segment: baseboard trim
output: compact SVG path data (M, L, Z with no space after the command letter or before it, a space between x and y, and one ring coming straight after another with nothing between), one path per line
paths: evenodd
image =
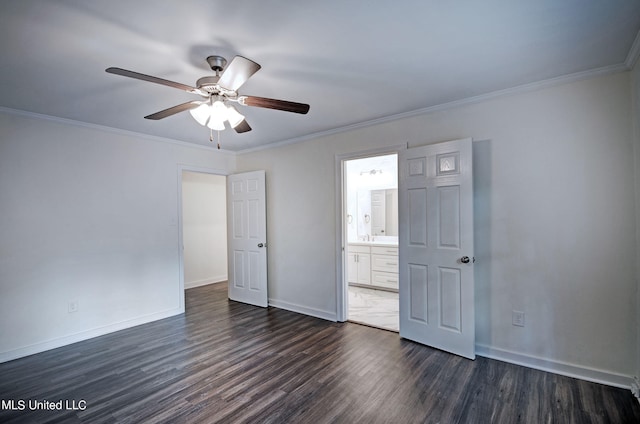
M184 283L184 288L187 289L198 287L206 285L224 282L228 279L227 275L223 275L225 276L219 276L201 280L193 281Z
M269 301L269 306L290 311L323 319L335 322L337 321L336 311L329 311L312 308L276 299L270 298Z
M631 386L631 390L633 394L640 403L640 380L638 376L634 376L636 377L633 377L633 381Z
M553 373L611 386L628 389L632 390L634 382L633 377L611 372L543 358L512 351L496 348L481 344L476 344L476 354L484 357Z
M0 352L0 363L6 362L61 347L118 331L144 324L184 313L184 309L180 308L175 308L127 320L96 328L38 343L12 350Z

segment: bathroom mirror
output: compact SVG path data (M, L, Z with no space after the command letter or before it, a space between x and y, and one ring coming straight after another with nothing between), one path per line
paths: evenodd
M392 189L358 190L357 205L357 233L359 238L368 238L384 236L398 236L398 212L397 207L398 203L397 192L397 188Z

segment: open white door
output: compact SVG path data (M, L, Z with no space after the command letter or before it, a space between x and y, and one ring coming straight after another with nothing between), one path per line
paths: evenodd
M408 339L469 358L475 359L474 285L473 264L473 212L472 139L464 139L408 149L399 152L399 264L400 336Z
M266 223L266 206L265 171L261 170L227 176L228 268L228 293L229 299L262 307L268 306L267 285Z

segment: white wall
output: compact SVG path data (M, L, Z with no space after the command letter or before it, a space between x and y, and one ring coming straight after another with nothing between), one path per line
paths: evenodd
M226 218L226 177L204 173L184 171L182 175L182 189L184 261L184 281L185 289L211 283L227 280L227 241Z
M216 151L164 142L131 134L0 110L0 362L182 312L178 239L178 164L229 170L235 167L235 156ZM79 311L68 314L68 301L78 301Z
M267 169L269 259L268 266L270 299L276 303L328 316L336 313L336 230L335 155L406 143L412 146L468 137L474 137L476 276L476 333L478 350L482 354L625 386L635 371L636 345L636 221L634 201L634 173L630 73L621 73L497 98L324 137L303 143L238 155L238 170ZM525 328L511 326L512 309L526 312Z

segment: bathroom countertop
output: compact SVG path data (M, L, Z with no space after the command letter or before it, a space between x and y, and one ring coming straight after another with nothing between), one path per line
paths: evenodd
M398 246L398 242L386 241L377 241L373 240L375 241L364 241L348 242L348 245L372 246L391 246L396 247Z

